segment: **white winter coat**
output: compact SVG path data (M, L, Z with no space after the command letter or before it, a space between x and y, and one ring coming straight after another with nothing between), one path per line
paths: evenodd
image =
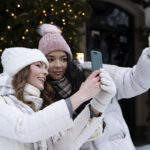
M57 102L52 104L44 109L37 112L33 112L33 110L27 105L18 100L14 95L14 91L10 84L10 80L5 74L0 76L0 150L43 150L78 150L81 145L86 141L95 133L99 136L102 132L103 121L102 120L103 116L96 118L90 119L90 113L88 105L85 108L74 121L70 118L70 114L67 106L65 101L61 100ZM30 98L34 101L39 100L40 104L40 92L33 86L29 85L27 89L26 95L29 100Z
M150 88L150 57L148 57L148 52L150 55L150 51L147 47L142 53L141 57L139 59L138 63L132 68L124 68L111 65L104 65L103 67L107 70L114 80L117 88L117 94L113 98L110 105L107 108L104 113L105 113L104 120L106 124L106 126L103 135L101 136L97 139L91 142L86 142L88 143L84 144L80 150L133 150L135 149L133 144L131 140L130 134L126 123L123 117L121 109L119 105L118 100L122 99L123 98L130 98L138 95L145 92L146 91ZM91 66L90 62L83 64L83 69L89 69L92 67Z

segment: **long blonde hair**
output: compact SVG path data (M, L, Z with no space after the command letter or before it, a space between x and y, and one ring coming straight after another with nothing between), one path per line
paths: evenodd
M16 93L15 94L15 95L19 100L28 105L34 110L35 110L35 108L34 104L30 102L26 102L24 99L24 89L27 82L28 77L30 73L30 66L28 66L26 67L17 73L14 77L12 83L13 88L14 88ZM43 98L43 103L41 109L44 108L52 103L53 103L54 96L54 92L51 86L46 81L44 84L44 89L45 90L41 91L41 98Z

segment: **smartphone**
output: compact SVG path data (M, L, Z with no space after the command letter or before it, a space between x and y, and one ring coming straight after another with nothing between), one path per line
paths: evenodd
M102 53L99 51L91 50L90 54L91 56L92 72L93 71L98 70L103 67L102 64Z

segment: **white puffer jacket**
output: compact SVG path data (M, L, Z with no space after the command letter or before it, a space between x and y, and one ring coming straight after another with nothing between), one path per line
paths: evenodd
M65 101L61 100L57 102L52 104L44 109L37 112L33 112L33 110L27 105L18 100L14 95L14 91L12 88L10 83L11 81L6 74L1 74L0 79L0 150L68 150L78 150L80 146L91 137L93 133L97 133L97 135L101 135L103 128L103 116L91 119L90 118L90 113L88 105L85 108L74 121L70 118L70 114L67 106ZM27 100L32 101L38 102L37 109L41 102L40 91L34 87L29 84L25 91Z
M103 66L109 73L114 80L116 85L117 90L117 94L116 95L112 100L111 104L109 105L105 111L104 121L106 122L106 126L103 135L101 136L97 139L91 142L86 142L88 143L84 144L80 150L133 150L135 149L133 144L131 140L130 134L126 123L123 117L121 109L119 105L118 100L124 98L130 98L138 95L145 92L146 91L150 88L150 57L147 55L150 54L150 48L145 48L147 49L144 49L140 58L139 59L138 63L132 68L124 68L111 65L103 65ZM83 69L91 69L91 64L92 63L88 62L82 65Z

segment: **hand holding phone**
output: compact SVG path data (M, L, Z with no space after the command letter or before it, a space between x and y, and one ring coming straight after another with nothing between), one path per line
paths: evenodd
M102 56L101 52L93 50L91 52L91 59L92 67L92 71L99 70L101 67L102 69Z

